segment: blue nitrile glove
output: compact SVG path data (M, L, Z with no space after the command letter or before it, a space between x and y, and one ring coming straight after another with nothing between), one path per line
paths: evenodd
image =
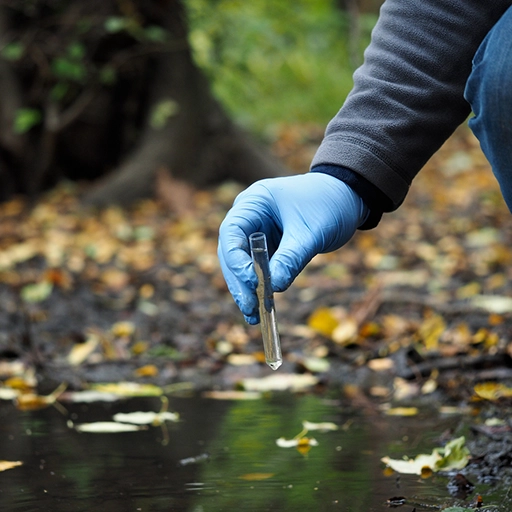
M251 258L248 238L252 233L260 231L266 234L269 252L272 290L278 292L286 290L306 265L316 254L334 251L345 244L367 217L368 209L359 196L347 185L335 177L322 173L309 173L301 175L267 179L256 182L238 196L220 227L218 254L222 270L229 290L248 323L255 324L259 322L258 302L256 294L257 278Z

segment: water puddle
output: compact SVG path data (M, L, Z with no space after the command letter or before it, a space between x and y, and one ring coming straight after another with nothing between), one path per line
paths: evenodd
M159 398L131 399L119 404L68 404L69 418L53 408L23 412L6 403L0 404L0 460L23 461L22 466L0 473L0 501L3 510L28 512L163 511L313 511L376 512L389 510L387 500L403 496L407 502L399 509L407 512L439 509L447 505L460 504L447 490L448 477L438 475L425 479L412 475L385 475L380 458L386 455L393 457L431 451L445 430L456 430L462 418L430 415L408 418L366 414L344 408L337 402L313 396L278 395L266 399L245 401L223 401L199 398L170 398L169 410L180 413L180 421L135 432L91 434L78 432L67 425L69 419L76 423L109 420L115 413L160 409ZM304 419L311 422L332 422L340 427L335 431L309 433L319 443L304 454L293 448L282 448L276 445L277 438L291 439L301 431ZM485 505L493 505L501 512L512 509L506 489L477 484L475 492L485 496Z

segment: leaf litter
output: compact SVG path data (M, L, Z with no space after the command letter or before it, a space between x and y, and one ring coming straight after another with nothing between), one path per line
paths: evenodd
M375 230L360 233L341 251L317 256L286 293L275 296L282 329L284 363L278 380L269 380L261 353L259 329L244 326L224 284L216 256L218 226L241 187L229 183L208 191L188 190L186 214L169 211L164 200L146 200L128 209L112 206L92 213L79 206L79 190L68 184L55 188L33 206L21 197L0 205L0 326L0 399L17 401L23 393L28 407L54 405L67 400L88 402L118 400L198 389L217 399L262 399L267 393L318 391L328 388L345 391L345 398L369 412L410 411L423 399L436 399L441 414L477 414L497 405L496 418L502 420L510 417L511 356L509 326L512 315L510 273L512 238L510 216L499 194L499 190L473 136L461 130L434 156L420 175L401 209L388 216ZM32 374L37 366L37 379L25 390L9 386L9 377ZM56 397L37 391L45 381L67 383L69 389Z

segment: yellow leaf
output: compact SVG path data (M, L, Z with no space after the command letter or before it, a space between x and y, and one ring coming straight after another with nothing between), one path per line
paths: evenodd
M394 470L403 474L412 474L421 475L427 477L433 472L442 471L458 470L463 468L467 465L469 458L469 451L465 446L465 438L461 437L448 442L445 447L435 448L430 455L421 454L412 459L392 459L389 457L384 457L380 460Z
M83 343L79 343L75 344L68 355L68 363L74 366L77 366L84 362L94 351L97 347L99 343L99 337L95 335L90 335L88 339Z
M56 388L51 394L44 396L33 393L25 393L19 394L16 398L15 404L18 409L23 410L36 410L40 409L45 408L55 403L58 397L65 391L66 386L67 385L63 383Z
M113 325L111 329L112 333L117 337L129 337L134 333L135 329L135 325L131 322L124 321L126 322L118 322Z
M167 421L177 422L179 419L179 414L167 411L158 412L148 411L139 411L141 412L122 413L118 413L113 416L114 421L122 423L126 423L140 425L146 425L153 424L158 425L164 423Z
M3 460L1 461L0 462L0 472L20 466L23 464L21 461L7 461Z
M388 415L393 416L405 416L403 417L413 416L417 415L419 411L416 407L398 407L394 408L386 409L385 413Z
M354 318L346 318L336 327L332 333L332 340L336 343L340 345L347 345L354 342L356 340L358 332L358 325Z
M117 383L108 383L92 384L91 389L107 393L110 393L122 396L160 396L163 394L163 390L157 386L149 384L141 384L133 382L121 382Z
M446 329L446 325L444 319L440 315L429 313L421 325L418 331L418 336L423 343L427 351L433 351L438 349L439 339L441 335Z
M307 322L307 324L310 328L323 335L330 338L333 332L338 325L339 319L334 315L332 310L329 308L322 307L324 308L319 308L312 313Z
M157 376L159 372L158 368L155 365L149 364L136 369L134 372L136 376L141 377L152 377Z
M474 386L474 390L477 396L484 399L495 401L501 398L508 398L512 397L512 388L505 386L504 384L492 382L483 382L485 383L480 383Z

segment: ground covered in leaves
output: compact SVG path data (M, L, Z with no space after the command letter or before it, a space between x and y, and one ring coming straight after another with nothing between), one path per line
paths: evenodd
M97 382L134 382L164 387L177 385L211 393L262 392L274 389L304 389L340 393L364 407L392 414L413 414L419 402L447 411L454 407L491 408L487 415L504 420L499 425L482 423L479 434L503 447L487 467L511 465L509 408L512 400L512 219L476 141L467 130L461 130L440 150L417 179L402 209L385 217L377 229L359 233L342 251L317 257L289 290L275 298L285 363L275 374L265 365L259 328L245 325L224 284L216 256L217 228L240 188L230 183L209 191L195 191L161 180L158 200L142 202L127 210L115 206L94 212L79 207L79 188L65 183L32 205L20 197L0 205L0 377L4 389L14 389L18 400L26 391L46 393L65 383L68 390L86 389ZM284 131L274 149L292 169L304 171L318 143L318 128L300 127Z

